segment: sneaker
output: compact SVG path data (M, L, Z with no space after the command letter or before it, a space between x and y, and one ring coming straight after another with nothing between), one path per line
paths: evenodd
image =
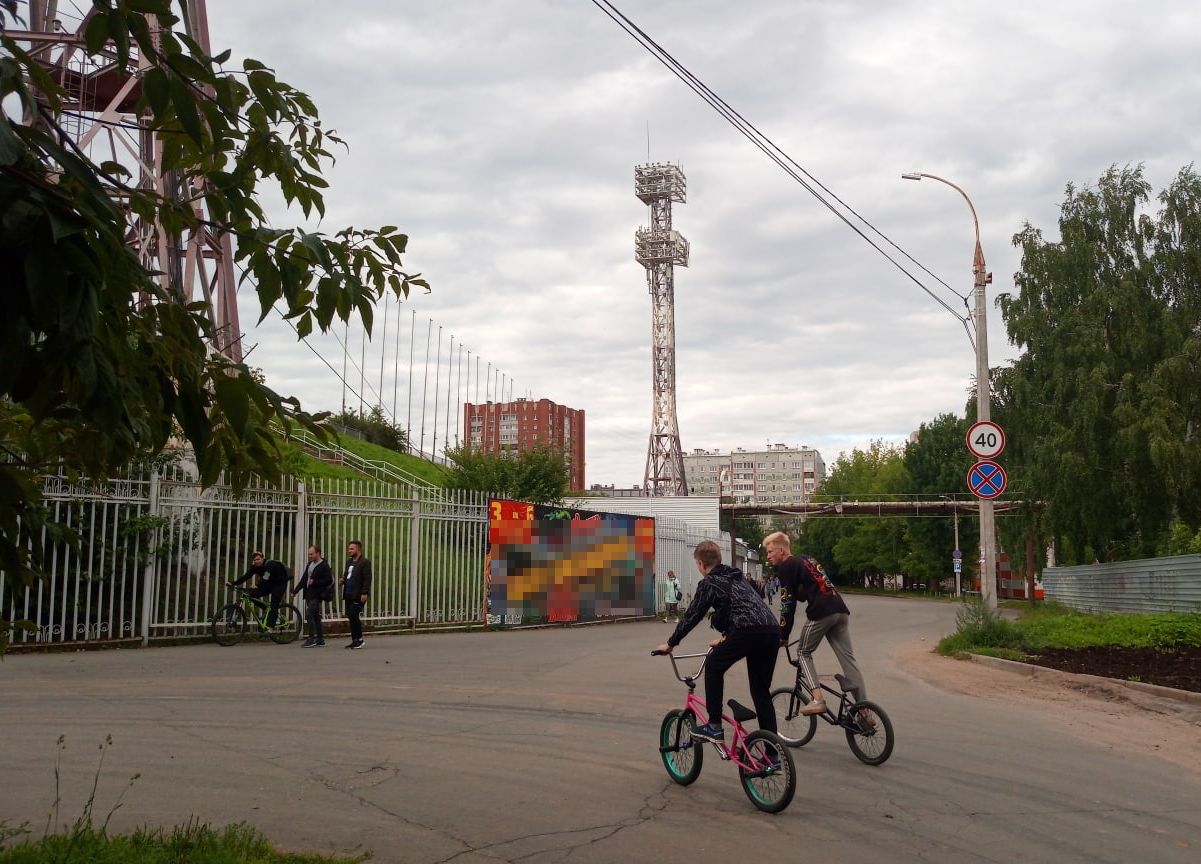
M315 639L309 638L302 643L302 647L306 648L309 647L314 647L318 644Z
M724 743L724 733L722 727L712 724L705 724L692 730L691 734L693 738L718 743Z
M365 641L363 640L352 641L352 643L348 647L355 650L362 649L365 647Z
M314 643L314 647L325 647L326 643L323 639Z
M825 713L827 709L826 703L822 700L819 700L810 702L801 709L800 714L806 716Z

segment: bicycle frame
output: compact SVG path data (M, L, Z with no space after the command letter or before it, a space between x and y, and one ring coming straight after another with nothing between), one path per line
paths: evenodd
M856 700L847 695L849 691L837 691L825 683L819 680L816 685L825 692L838 698L839 704L836 712L829 709L817 715L831 725L842 726L847 716L847 710ZM799 658L793 658L790 648L798 643L799 639L784 645L787 661L797 669L795 687L802 689L808 696L812 688L805 679Z
M744 744L748 734L742 725L733 716L722 713L722 720L733 728L733 736L730 744L711 742L719 752L720 758L724 761L731 761L748 772L761 772L769 767L755 759ZM690 676L680 676L676 656L670 653L666 655L671 659L674 675L689 688L684 707L698 718L703 717L708 723L708 713L706 705L695 693L696 681L703 671L709 655L708 651L703 654L680 655L680 659L704 658L696 672ZM738 757L740 752L749 758L749 763Z
M270 613L271 603L251 596L246 588L237 587L237 591L239 603L250 618L262 628L266 628L266 620ZM282 598L278 609L282 611L285 604ZM277 616L277 625L279 618Z

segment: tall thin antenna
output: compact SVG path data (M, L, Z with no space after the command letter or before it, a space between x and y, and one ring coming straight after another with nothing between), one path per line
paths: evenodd
M652 420L644 479L644 494L649 496L688 495L688 489L684 471L676 408L674 303L674 265L687 266L690 251L688 241L671 227L671 203L686 201L686 181L680 166L662 163L651 163L635 167L636 196L650 208L651 228L636 230L635 257L646 269L648 289L652 303Z

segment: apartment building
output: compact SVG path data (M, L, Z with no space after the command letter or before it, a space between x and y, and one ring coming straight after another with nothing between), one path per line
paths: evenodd
M740 448L724 453L719 450L696 449L683 455L685 474L690 494L732 497L735 503L761 506L801 504L820 488L826 473L825 463L817 450L805 446L793 447L783 444L768 444L764 449L752 450Z
M471 449L493 454L508 452L523 452L539 447L551 447L562 451L568 464L571 490L584 490L585 444L585 412L560 405L546 399L533 400L520 398L506 403L465 403L463 408L464 440Z

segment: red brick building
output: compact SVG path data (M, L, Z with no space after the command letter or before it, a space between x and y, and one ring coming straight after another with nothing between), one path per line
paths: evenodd
M569 468L571 490L584 490L585 412L558 405L546 399L537 400L519 399L505 403L465 403L463 421L464 440L471 449L494 454L510 451L526 451L539 446L556 448L564 452Z

